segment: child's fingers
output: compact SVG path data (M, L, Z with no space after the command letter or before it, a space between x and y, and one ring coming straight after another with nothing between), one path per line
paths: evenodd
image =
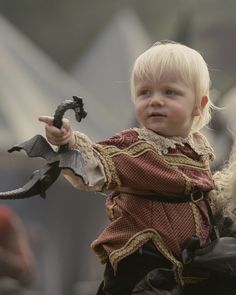
M56 146L62 145L68 143L71 139L72 133L68 133L64 135L61 134L60 136L54 135L56 134L48 133L47 136L48 141L54 145L58 145Z
M50 116L40 116L38 119L39 121L44 123L50 126L54 125L53 124L54 118ZM69 120L65 118L64 117L62 121L63 125L62 123L62 128L60 128L64 131L62 132L67 132L71 128Z
M67 132L71 129L70 122L68 119L64 118L63 117L63 121L61 122L63 122L62 127L61 129L65 132Z
M49 116L40 116L38 119L39 121L49 125L52 125L53 123L54 118Z
M61 137L63 136L65 132L61 129L59 129L56 127L52 125L46 124L45 126L46 134L49 135L57 137Z
M70 139L72 135L72 131L71 129L67 130L63 128L61 129L59 129L54 126L46 124L45 126L46 136L50 143L57 145L61 145L67 143Z
M70 125L70 123L68 119L63 119L63 123L61 129L56 128L58 127L53 126L53 122L54 118L49 116L41 116L37 119L41 122L45 123L45 131L47 140L52 144L57 146L62 145L68 143L72 141L72 129Z

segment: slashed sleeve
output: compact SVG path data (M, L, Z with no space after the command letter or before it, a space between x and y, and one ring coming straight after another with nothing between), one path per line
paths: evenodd
M75 175L71 170L67 169L63 169L63 174L66 179L76 188L80 190L97 191L103 191L113 189L120 186L121 184L115 164L112 158L114 152L119 152L131 142L135 139L131 136L127 135L126 132L119 133L108 139L98 143L94 143L90 140L88 136L80 132L74 132L75 138L75 145L72 149L81 154L83 163L81 163L84 172L83 175Z
M113 160L114 154L118 154L122 153L122 150L137 140L137 136L136 132L128 130L117 134L112 137L108 139L98 143L94 143L90 140L88 136L80 132L74 132L75 136L75 146L72 148L77 152L79 152L82 157L83 163L80 164L83 166L84 175L79 176L74 174L71 170L67 169L63 169L63 174L66 179L76 188L80 190L97 191L104 191L113 189L117 188L121 186L121 181L117 169L116 164Z
M93 143L88 136L80 132L74 132L75 138L75 145L73 149L81 154L83 162L80 164L83 166L84 176L76 175L69 169L63 169L63 175L76 189L90 191L102 191L105 184L107 180L104 170L103 164L102 164L96 151L93 147Z

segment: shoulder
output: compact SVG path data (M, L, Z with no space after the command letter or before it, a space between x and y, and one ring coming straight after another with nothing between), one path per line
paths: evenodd
M203 156L207 156L210 160L213 160L215 158L214 151L212 147L207 139L203 134L199 132L194 132L196 133L193 133L189 142L190 145L194 151L198 154Z
M124 130L118 133L106 140L98 142L98 144L109 146L110 145L114 145L117 147L121 148L125 148L139 141L139 135L136 129L126 129L128 130Z

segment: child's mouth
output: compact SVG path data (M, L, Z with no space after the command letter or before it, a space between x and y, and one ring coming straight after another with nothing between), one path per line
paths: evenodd
M152 113L151 112L150 117L165 117L167 116L161 113Z

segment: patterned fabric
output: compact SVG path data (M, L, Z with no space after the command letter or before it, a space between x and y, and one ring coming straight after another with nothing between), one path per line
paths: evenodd
M87 151L90 161L100 162L99 167L102 167L100 180L100 191L112 191L106 202L106 208L110 223L107 227L91 245L104 264L109 259L115 271L119 261L134 252L148 240L152 240L159 251L181 271L182 265L179 258L184 242L190 237L195 234L199 236L203 245L208 241L211 227L204 201L181 203L163 203L145 198L145 196L156 194L177 196L188 194L195 190L206 193L213 189L214 185L208 162L213 158L213 152L206 140L199 132L188 138L165 138L156 134L149 130L136 128L134 129L126 130L105 141L93 145L89 142ZM79 189L79 179L67 173L66 178ZM80 135L78 135L76 148L80 149ZM102 176L104 181L101 181Z

